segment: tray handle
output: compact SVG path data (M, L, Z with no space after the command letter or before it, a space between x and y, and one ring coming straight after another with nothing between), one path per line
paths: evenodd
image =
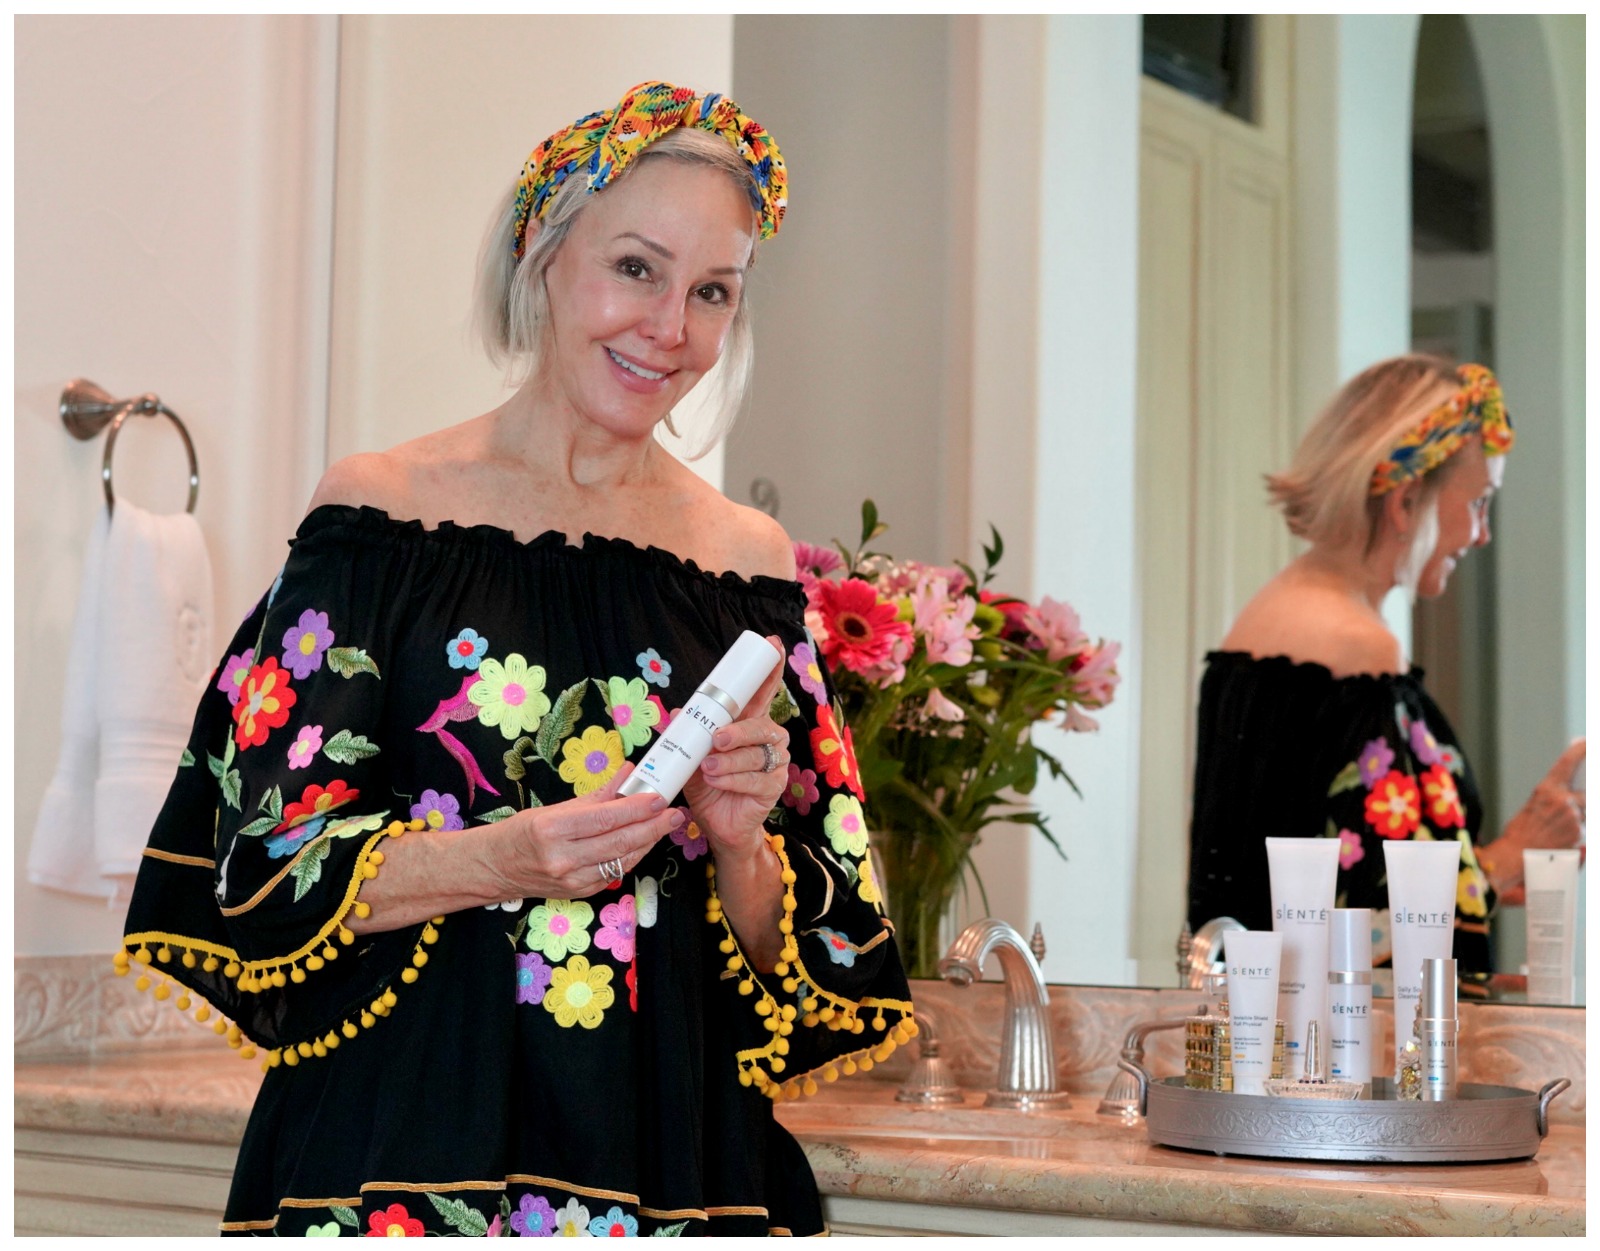
M1138 1113L1142 1117L1147 1115L1148 1096L1150 1085L1153 1079L1151 1074L1142 1064L1124 1057L1118 1059L1117 1066L1119 1070L1132 1076L1138 1084ZM1541 1126L1543 1123L1543 1103L1541 1103L1540 1114Z
M1540 1090L1536 1117L1538 1133L1541 1139L1546 1138L1548 1131L1548 1108L1553 1099L1571 1086L1570 1078L1562 1077L1546 1083Z

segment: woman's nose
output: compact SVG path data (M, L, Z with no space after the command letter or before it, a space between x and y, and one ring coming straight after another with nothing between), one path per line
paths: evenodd
M664 292L652 305L643 321L641 328L650 341L660 347L673 348L681 344L686 336L686 321L682 296L675 292Z

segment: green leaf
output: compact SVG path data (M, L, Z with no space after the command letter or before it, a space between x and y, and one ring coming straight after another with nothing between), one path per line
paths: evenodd
M180 767L191 767L197 762L191 750L186 748L184 751L180 760Z
M525 912L518 919L510 938L514 948L521 942L529 924L531 913Z
M680 1237L689 1222L684 1221L671 1225L658 1227L653 1233L653 1237Z
M535 740L529 736L522 736L516 740L512 747L503 754L506 776L510 781L519 782L526 776L526 762L530 753L535 752Z
M322 864L331 849L331 839L324 835L306 849L295 862L290 872L296 882L294 899L297 903L321 877Z
M460 1199L447 1199L429 1191L426 1196L444 1221L459 1232L468 1236L479 1237L487 1236L488 1222L483 1215Z
M506 819L515 815L517 810L513 807L508 805L479 815L474 819L485 824L492 824Z
M562 741L573 732L581 714L581 706L587 687L587 680L580 680L561 694L538 728L535 748L538 756L553 768L557 766L555 754Z
M987 567L985 582L989 580L987 573L991 573L999 563L1004 553L1003 539L995 526L991 523L992 544L984 546L984 554Z
M1336 795L1357 788L1361 785L1359 762L1353 762L1348 765L1333 779L1328 792L1330 796Z
M879 523L878 511L874 501L867 499L863 501L861 513L862 517L861 543L864 547L873 537L882 532Z
M326 654L329 668L342 677L351 678L357 674L365 672L381 678L378 667L362 648L330 648Z
M230 766L235 758L237 751L237 740L230 734L226 747L222 762L222 767L224 771Z
M359 1228L359 1223L356 1212L348 1206L336 1205L330 1205L330 1210L335 1219L342 1225L353 1228Z
M283 820L281 787L275 785L263 797L258 807L258 812L266 812L272 817L275 824Z
M512 1210L509 1200L506 1194L502 1192L499 1203L499 1214L501 1221L501 1236L510 1236L512 1232L510 1228L510 1218Z
M352 734L348 729L342 729L323 746L323 754L338 764L351 765L379 754L380 748L368 740L365 736Z
M800 714L800 709L785 683L781 683L770 706L769 715L776 724L782 725Z
M224 761L213 755L207 752L207 761L209 770L214 777L220 780L223 776L225 767Z
M241 803L242 781L240 771L236 769L232 769L223 776L221 787L223 795L229 805L237 810L241 810Z
M264 835L270 831L278 824L280 819L276 819L270 815L261 818L241 828L236 832L241 836L258 837Z

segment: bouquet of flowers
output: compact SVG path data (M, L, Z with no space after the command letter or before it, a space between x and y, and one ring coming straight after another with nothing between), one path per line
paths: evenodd
M831 715L846 755L854 752L891 917L908 971L914 977L936 976L941 921L968 875L984 891L969 859L983 829L997 820L1033 825L1061 852L1042 815L1026 804L1042 763L1053 776L1072 784L1059 760L1032 742L1031 728L1043 719L1077 732L1098 728L1089 712L1109 705L1119 680L1115 665L1119 644L1087 638L1072 607L1045 596L1035 605L990 589L1004 547L993 526L982 573L958 562L950 568L900 560L866 549L886 529L870 499L863 504L860 547L794 544L799 577L808 595L807 625L832 673L838 699Z

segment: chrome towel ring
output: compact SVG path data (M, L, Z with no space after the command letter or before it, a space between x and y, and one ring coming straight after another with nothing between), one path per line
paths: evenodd
M196 451L188 431L178 416L153 393L126 400L117 400L97 385L85 379L74 379L62 392L59 409L63 422L74 437L85 441L95 437L109 426L102 463L102 476L108 511L114 510L115 498L112 473L113 452L116 438L125 420L134 413L149 416L164 415L172 421L184 443L190 467L187 512L193 513L197 502L200 478Z

